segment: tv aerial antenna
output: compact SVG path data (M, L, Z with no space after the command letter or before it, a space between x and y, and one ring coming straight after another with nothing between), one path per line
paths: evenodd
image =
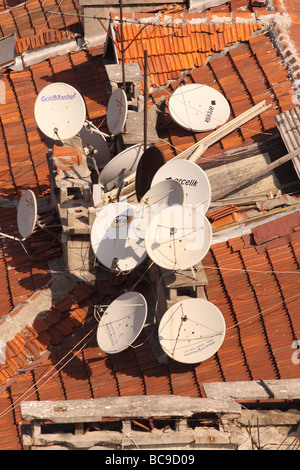
M108 306L95 306L96 310L102 310L102 315L97 330L97 340L99 348L103 351L109 354L113 354L121 352L129 347L137 338L141 332L145 324L148 309L146 301L143 295L135 291L131 291L123 294L113 301L103 313L103 308Z
M158 334L159 341L164 351L168 356L176 361L190 364L202 362L213 356L220 348L224 340L226 327L224 317L218 308L212 303L204 299L189 298L176 303L164 313L159 325Z

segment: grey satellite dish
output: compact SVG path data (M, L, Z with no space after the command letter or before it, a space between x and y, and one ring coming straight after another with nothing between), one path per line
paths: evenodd
M224 340L226 327L224 317L218 308L210 302L204 299L200 299L190 298L176 303L164 314L160 322L158 332L159 341L165 353L170 357L176 361L189 364L202 362L213 356L220 348Z
M150 189L152 180L155 174L161 166L165 164L165 159L163 154L159 148L155 146L150 146L152 147L147 148L142 156L139 161L136 171L136 175L135 188L136 194L138 201L143 197L146 192Z
M210 131L224 124L228 119L230 115L230 107L228 102L224 96L215 89L203 84L189 84L178 87L170 97L168 106L169 112L173 120L182 127L191 131L198 132Z
M21 236L25 239L31 236L37 222L37 204L35 194L30 190L26 190L22 195L18 205L17 218L17 223L19 232Z
M156 264L166 269L175 270L183 270L191 268L199 263L207 253L210 247L212 239L212 231L211 226L207 218L199 211L189 205L173 205L159 212L151 219L145 235L145 244L148 255Z
M44 87L38 95L35 102L34 109L34 114L36 122L40 130L48 137L54 140L65 140L73 137L79 133L84 123L86 115L86 108L83 98L77 90L68 84L60 82L56 82Z
M146 231L151 220L156 214L167 207L177 204L179 205L183 204L184 196L182 186L176 180L166 180L158 183L148 190L136 207L133 223L133 225L136 235L144 240Z
M101 169L110 161L111 155L109 146L104 136L97 132L93 127L88 125L84 125L80 131L79 135L82 140L83 149L85 147L95 160L97 167Z
M136 340L145 324L147 313L147 304L143 295L137 292L126 292L111 303L102 316L97 329L97 341L101 350L109 354L113 354L118 353L126 349Z
M139 161L143 154L144 150L144 145L141 143L128 147L128 148L118 154L105 166L100 174L99 179L99 184L103 187L105 192L110 191L115 188L119 188L123 185L126 180L134 177Z
M130 271L144 261L147 256L144 242L135 235L133 228L133 221L135 210L135 206L124 202L106 204L104 207L99 210L92 226L90 235L91 245L95 255L99 262L112 271Z
M116 135L120 134L124 126L126 120L127 114L127 100L126 93L120 87L114 91L110 97L108 104L107 113L107 125L109 130L111 134Z
M159 182L165 180L172 179L179 182L182 186L184 193L184 204L189 204L195 206L204 213L206 213L209 207L211 199L211 188L209 180L202 168L195 163L187 160L171 160L166 163L157 171L152 180L151 186L153 186Z

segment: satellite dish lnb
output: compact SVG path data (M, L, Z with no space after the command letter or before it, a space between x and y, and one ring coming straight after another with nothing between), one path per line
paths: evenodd
M84 101L82 97L78 91L70 85L60 82L56 82L44 87L38 95L35 102L34 109L34 114L36 122L40 130L48 137L54 140L65 140L73 137L79 133L83 126L86 116L86 109Z
M228 102L222 94L213 88L202 84L189 84L178 87L170 97L168 107L170 115L175 122L182 127L191 131L198 132L210 131L224 124L228 119L230 115L230 107Z
M147 304L143 295L137 292L127 292L119 297L111 303L102 316L97 329L97 342L101 350L109 354L113 354L118 353L128 348L135 340L139 335L145 323L147 314Z
M173 205L159 212L151 219L145 235L145 244L148 255L156 264L166 269L178 271L188 269L198 264L204 257L207 253L210 247L212 239L212 231L211 226L207 218L199 211L189 205Z
M200 299L190 298L176 303L164 314L159 324L158 335L159 341L165 353L170 357L176 361L189 364L202 362L208 359L218 351L224 341L225 335L225 321L223 316L219 309L212 303L204 299Z
M114 91L110 97L108 104L107 111L107 126L111 134L116 135L120 134L124 126L126 120L127 114L127 99L126 94L123 89L119 88Z
M22 195L18 205L17 216L17 223L19 232L22 237L26 239L26 238L30 237L35 227L37 220L37 205L36 198L34 194L31 190L26 190Z

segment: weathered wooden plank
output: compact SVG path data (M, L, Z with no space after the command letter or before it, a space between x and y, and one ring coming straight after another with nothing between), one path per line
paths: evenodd
M286 400L292 399L297 401L300 397L300 379L283 379L281 380L246 381L211 383L204 383L203 386L206 396L210 398L229 400L262 400L270 398L270 390L274 396L271 398Z
M203 398L196 398L182 397L173 395L169 396L148 396L116 397L86 400L44 401L25 401L21 403L21 415L23 419L31 421L35 420L38 421L48 420L55 423L67 423L96 422L106 418L138 418L161 417L173 416L174 417L188 417L192 416L196 413L209 413L228 414L234 416L239 416L241 411L240 405L231 400L219 400Z

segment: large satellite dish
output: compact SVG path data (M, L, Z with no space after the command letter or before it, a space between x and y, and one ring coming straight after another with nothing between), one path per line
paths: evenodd
M107 111L107 125L109 130L111 134L116 135L120 134L124 126L126 120L127 114L127 100L126 93L120 87L114 91L110 97L108 104Z
M144 145L141 143L128 147L128 148L116 155L103 169L100 175L99 180L100 185L104 188L105 191L110 191L115 188L122 187L123 181L127 178L134 177L139 161L143 154L144 150Z
M85 124L80 131L79 135L82 141L83 148L87 148L89 152L91 152L95 160L97 167L101 169L110 161L111 155L110 151L109 146L104 136L94 130L93 127L88 127L87 128Z
M228 119L230 115L230 108L227 100L220 92L206 85L200 84L189 84L178 87L170 97L168 106L169 112L173 120L183 128L196 132L200 132L212 130L219 126L223 125Z
M144 240L146 231L151 220L158 212L166 208L175 204L183 204L184 196L182 186L176 180L166 180L158 183L151 188L146 192L138 205L137 205L134 217L133 224L136 235Z
M135 211L135 206L125 202L109 203L99 210L92 226L90 239L92 248L97 259L101 263L110 270L129 271L133 269L145 260L147 256L144 241L137 237L134 232L133 226L133 222Z
M136 194L138 201L143 197L146 192L150 189L152 180L155 174L161 166L165 164L165 159L163 154L159 148L155 146L150 146L152 147L147 148L142 156L139 161L136 171L136 175L135 188Z
M34 229L37 222L37 204L35 194L30 190L26 190L22 195L18 205L17 216L17 223L19 232L22 237L26 239L26 238L30 237Z
M197 207L204 213L206 213L209 207L211 199L211 188L209 180L206 174L202 169L202 168L195 163L187 160L171 160L166 163L157 171L152 180L152 186L163 180L173 179L181 184L184 192L184 204L190 204Z
M207 253L210 247L212 239L212 231L210 223L204 214L189 205L173 205L157 213L150 222L145 235L145 244L148 255L156 264L166 269L175 270L175 271L188 269L199 263Z
M223 316L219 309L212 303L204 299L198 299L190 298L176 303L164 314L160 322L158 332L159 341L165 353L174 360L184 363L198 363L206 360L212 356L218 351L222 344L225 336L225 321Z
M102 316L97 329L97 341L101 350L109 354L121 352L131 345L139 335L145 323L147 314L147 304L143 295L137 292L127 292L113 301Z
M86 115L86 108L83 98L77 90L66 83L58 82L45 86L38 95L35 102L34 111L35 120L39 128L45 135L54 140L63 140L71 138L78 134L84 123Z

